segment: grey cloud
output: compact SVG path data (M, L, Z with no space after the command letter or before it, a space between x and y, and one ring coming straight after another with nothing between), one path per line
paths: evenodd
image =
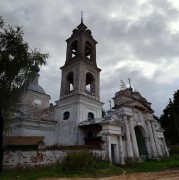
M58 68L64 64L66 52L66 39L71 36L72 31L80 22L80 11L84 10L84 23L90 28L95 39L99 42L97 46L97 58L98 66L103 70L101 74L101 100L106 103L105 108L109 109L108 100L114 96L115 92L119 90L120 86L120 79L127 81L127 77L131 77L134 88L138 89L144 97L153 103L153 107L157 114L159 115L171 96L174 90L178 88L176 79L168 83L158 83L155 79L165 73L162 69L163 68L174 61L173 59L178 57L179 53L178 48L179 33L173 34L169 31L169 24L179 17L179 13L177 9L171 5L170 1L164 0L154 0L141 4L134 0L116 0L112 1L104 0L90 1L84 0L84 1L64 0L60 1L58 0L50 1L40 0L24 1L20 0L14 1L1 0L0 5L0 13L9 24L23 26L25 40L30 43L30 47L40 48L42 52L48 52L50 55L47 66L41 68L40 84L43 86L46 92L51 95L53 101L58 100L60 91L60 86L61 72ZM143 75L141 70L132 71L126 66L116 69L116 64L130 59L132 55L134 61L147 61L161 65L161 69L155 71L153 75L149 78ZM143 15L142 12L148 9L149 7L152 12ZM116 12L116 17L112 19L111 14ZM135 16L139 13L135 20L130 18Z

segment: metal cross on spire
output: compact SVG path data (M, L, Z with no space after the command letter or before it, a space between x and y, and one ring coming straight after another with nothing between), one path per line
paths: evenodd
M132 88L131 85L131 80L132 79L128 78L129 83L129 87Z
M83 23L83 13L85 12L81 11L81 23Z

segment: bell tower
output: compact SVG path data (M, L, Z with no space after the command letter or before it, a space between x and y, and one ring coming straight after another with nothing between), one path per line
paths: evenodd
M72 32L71 37L66 40L67 44L66 57L65 64L60 68L62 72L61 85L60 98L57 102L57 115L59 123L58 140L58 144L64 145L68 145L83 144L83 136L78 125L79 123L92 117L94 118L98 118L102 116L102 107L103 103L100 102L100 73L101 69L97 67L96 58L96 47L97 41L93 37L91 31L85 26L83 22L83 18L81 18L81 22Z
M67 44L66 60L64 65L62 68L61 66L62 74L61 88L60 99L62 99L76 94L80 94L89 97L98 101L99 101L99 77L101 69L98 68L96 62L96 47L97 41L93 39L91 31L81 22L81 24L74 29L72 34L71 37L66 40Z

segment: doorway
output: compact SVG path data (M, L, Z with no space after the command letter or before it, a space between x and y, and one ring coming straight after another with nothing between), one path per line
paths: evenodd
M112 164L115 164L116 162L116 144L111 144L111 158Z
M143 130L142 127L138 126L137 126L133 129L135 129L135 131L137 142L139 153L140 156L142 160L146 160L148 157L147 149L146 145L145 138L142 131Z

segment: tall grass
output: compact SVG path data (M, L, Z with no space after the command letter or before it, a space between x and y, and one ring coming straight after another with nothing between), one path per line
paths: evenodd
M84 151L72 152L68 154L67 155L65 159L62 163L61 165L64 170L86 170L98 168L106 168L110 166L108 162L103 161L100 159L94 156L87 151L83 150Z
M116 166L112 165L108 162L104 161L102 161L99 159L94 157L86 151L79 151L75 153L72 153L68 154L66 158L62 164L40 168L19 169L11 170L4 170L0 176L0 180L35 180L39 178L46 178L59 177L63 178L68 177L73 177L77 178L82 177L104 177L109 176L120 175L122 172L121 167L127 173L146 172L159 171L168 169L172 169L173 167L178 168L179 166L179 154L171 155L170 157L166 158L165 158L161 161L147 161L143 163L137 163L127 164L124 166Z

